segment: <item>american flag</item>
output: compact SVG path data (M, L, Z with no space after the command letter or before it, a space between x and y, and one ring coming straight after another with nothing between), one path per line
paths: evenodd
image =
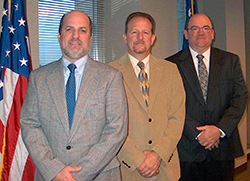
M190 17L195 14L198 13L197 2L196 0L186 0L186 22L189 18ZM187 40L186 40L184 36L183 37L183 47L182 47L183 49L187 47L189 45Z
M21 136L19 120L21 108L24 100L29 79L29 75L32 68L28 44L28 31L26 15L26 4L25 0L4 0L4 5L2 17L2 25L0 28L1 33L0 48L0 149L1 153L0 157L1 159L0 180L8 180L12 181L25 180L34 180L34 174L35 168L30 158Z

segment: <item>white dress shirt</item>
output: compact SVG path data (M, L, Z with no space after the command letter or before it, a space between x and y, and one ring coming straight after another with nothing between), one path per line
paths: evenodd
M210 48L202 54L204 56L203 61L207 69L208 75L209 75L210 59ZM198 59L197 57L198 53L194 51L191 47L190 48L189 46L192 57L194 65L196 70L197 76L199 79L198 66Z
M131 55L128 53L128 56L133 67L135 73L138 78L138 76L141 70L139 66L136 64L140 61L139 60L135 58ZM145 67L145 72L147 73L148 79L148 83L150 79L150 78L149 74L150 70L149 62L150 54L149 55L141 61L144 63Z

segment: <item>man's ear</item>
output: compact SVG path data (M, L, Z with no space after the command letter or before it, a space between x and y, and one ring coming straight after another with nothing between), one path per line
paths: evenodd
M186 29L185 28L184 33L185 39L188 40L188 34L187 36L188 33Z
M58 34L58 42L60 42L60 36L61 36L59 32Z
M155 41L156 37L155 34L152 34L151 41L151 45L153 45Z
M127 44L127 34L123 34L123 39L125 44Z

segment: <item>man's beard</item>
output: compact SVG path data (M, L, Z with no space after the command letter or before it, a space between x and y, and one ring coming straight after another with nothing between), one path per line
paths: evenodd
M85 50L81 50L80 52L76 53L72 52L67 48L61 48L63 53L68 57L73 60L77 60L85 56L86 54Z
M73 52L69 50L67 46L63 47L61 47L62 52L69 58L72 60L77 60L85 56L88 52L85 51L88 51L83 49L78 52ZM82 45L82 42L77 38L72 38L69 42L70 45L72 42L77 43L80 45Z
M146 46L144 41L142 40L138 40L140 41L135 42L133 47L134 51L135 52L140 54L146 52ZM138 45L136 44L141 44L141 43L144 45L139 45L139 47L137 47Z

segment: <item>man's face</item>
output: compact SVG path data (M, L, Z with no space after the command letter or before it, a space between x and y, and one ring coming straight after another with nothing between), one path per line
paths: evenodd
M69 61L74 62L79 59L88 54L91 45L92 37L90 31L90 23L88 18L87 15L80 11L75 10L69 13L65 16L63 20L63 24L61 28L61 33L58 34L58 41L59 41L63 56L69 60Z
M194 49L197 53L203 53L207 50L208 50L211 45L214 38L214 31L212 28L212 26L211 22L207 16L203 14L195 14L197 15L193 15L189 22L188 26L188 30L185 30L184 33L186 39L188 40L189 44L193 50ZM197 31L193 31L190 29L194 28Z
M153 44L155 40L155 36L151 31L151 23L147 18L141 17L135 17L131 19L128 24L127 34L124 34L123 37L124 41L127 46L128 52L134 57L140 60L144 59L150 52L151 47Z

